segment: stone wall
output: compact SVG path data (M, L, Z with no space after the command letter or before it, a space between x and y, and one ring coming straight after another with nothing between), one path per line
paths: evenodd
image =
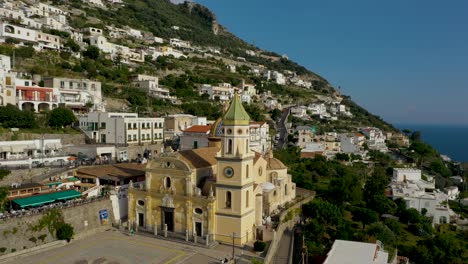
M0 220L0 255L22 250L51 242L56 240L55 236L50 234L46 228L38 232L34 232L30 230L30 226L37 225L44 214L36 214L38 215L26 216L19 218L13 218L4 220ZM113 217L112 205L109 198L104 199L63 209L62 212L65 222L70 224L74 227L75 237L77 238L100 231L101 230L110 228ZM101 209L107 209L108 215L108 224L101 224L99 213ZM38 238L42 235L46 235L43 241Z

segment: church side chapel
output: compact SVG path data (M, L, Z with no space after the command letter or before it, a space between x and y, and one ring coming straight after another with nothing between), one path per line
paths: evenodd
M181 236L191 240L199 239L229 243L234 243L241 246L256 239L262 239L265 219L276 212L280 206L293 200L296 195L295 184L287 173L287 167L280 161L274 158L271 150L265 155L251 151L249 147L249 125L250 117L242 105L239 95L235 94L230 105L223 116L213 124L210 134L208 147L176 152L169 148L157 158L149 162L146 168L146 179L145 186L129 189L129 206L128 219L130 227L162 235Z

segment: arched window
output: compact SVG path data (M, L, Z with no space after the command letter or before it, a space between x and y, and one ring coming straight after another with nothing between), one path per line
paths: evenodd
M247 138L246 143L246 150L245 150L247 154L249 151L249 141Z
M226 193L226 198L225 207L229 209L231 208L231 193L232 192L228 191Z
M171 181L170 177L166 177L164 181L165 188L169 189L171 186Z
M249 191L247 191L246 194L246 208L250 207L249 206Z
M285 184L285 191L284 189L285 195L288 195L288 186L289 185Z
M228 139L227 154L232 154L233 148L233 143L232 139Z
M249 178L249 165L246 165L246 178Z

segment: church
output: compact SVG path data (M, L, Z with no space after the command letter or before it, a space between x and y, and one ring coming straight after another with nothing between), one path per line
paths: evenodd
M146 180L144 186L130 187L128 197L128 216L129 226L145 231L164 234L182 235L191 240L198 238L234 244L241 246L256 239L261 239L265 217L273 215L279 207L293 200L296 195L296 188L287 172L287 167L280 161L274 158L271 150L265 155L252 151L249 147L250 134L249 129L250 117L242 105L240 97L236 93L223 117L217 120L211 128L208 147L175 152L170 149L148 163L146 169Z

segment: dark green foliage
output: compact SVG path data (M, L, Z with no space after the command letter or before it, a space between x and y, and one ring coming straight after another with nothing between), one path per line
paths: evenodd
M0 186L0 212L3 212L6 208L6 206L8 201L7 196L8 198L8 187L2 186Z
M252 104L248 104L244 103L243 105L245 109L248 113L250 117L251 121L265 121L265 115L264 117L263 112L257 105L250 103Z
M36 244L37 242L37 238L36 237L33 237L29 238L29 240L30 241Z
M206 116L208 119L215 120L222 115L221 106L208 102L198 102L194 103L186 103L182 104L181 108L183 109L185 113L191 114L197 116Z
M331 180L329 187L329 195L330 199L338 204L341 204L345 202L353 204L359 203L362 198L362 185L358 177L352 170L347 167L345 167L337 171L339 175Z
M368 235L374 237L380 241L387 247L393 247L394 244L395 246L396 241L396 237L392 230L384 224L380 222L376 222L368 226L366 233Z
M344 153L337 153L335 156L336 159L342 161L348 161L350 160L350 156L348 154Z
M378 216L376 212L372 210L365 208L356 207L352 209L353 219L353 220L361 222L363 225L363 229L367 225L374 223L378 221Z
M3 247L0 248L0 253L4 253L5 252L7 248Z
M83 56L92 60L95 60L99 58L100 54L100 49L98 47L91 45L89 46L88 46L86 50L83 52Z
M304 216L309 217L316 220L320 223L330 225L337 226L341 223L342 219L342 212L341 208L333 204L318 198L311 202L303 205L302 210Z
M11 173L11 171L5 168L0 168L0 181L5 177Z
M66 47L70 48L73 52L77 52L80 51L80 46L72 39L67 39L67 40L64 45Z
M7 128L33 128L38 127L33 113L29 111L20 110L14 105L9 104L0 108L0 123L2 127Z
M48 122L49 126L55 128L67 127L71 125L75 122L77 121L77 119L74 114L70 109L64 107L61 107L54 109L49 113Z
M43 234L39 236L38 235L38 239L42 242L44 242L46 237L47 237L47 234Z
M62 240L67 240L67 242L70 242L74 235L74 230L73 226L67 223L62 222L62 223L59 224L57 228L56 235L57 239Z
M254 250L257 252L263 252L266 246L266 243L262 241L255 241L254 244Z
M275 108L275 109L270 112L271 118L271 119L275 121L278 120L279 120L280 116L281 118L282 112L280 110Z

